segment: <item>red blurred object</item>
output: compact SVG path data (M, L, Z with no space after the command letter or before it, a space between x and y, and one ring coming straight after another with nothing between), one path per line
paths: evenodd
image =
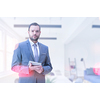
M13 71L19 73L19 76L22 77L29 77L33 75L34 73L34 71L30 71L28 67L27 66L23 66L17 65L18 66L14 66L12 69Z
M93 71L96 75L100 75L100 61L98 64L97 62L94 66Z

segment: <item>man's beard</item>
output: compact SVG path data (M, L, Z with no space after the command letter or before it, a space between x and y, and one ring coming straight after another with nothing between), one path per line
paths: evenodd
M38 37L35 39L31 37L28 37L32 40L30 41L37 41L39 37Z

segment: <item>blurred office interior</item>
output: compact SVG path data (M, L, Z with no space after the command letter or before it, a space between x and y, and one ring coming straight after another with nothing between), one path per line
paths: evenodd
M95 64L100 62L99 60L100 58L100 21L99 17L0 17L0 83L15 83L18 78L18 74L14 72L11 71L11 63L14 47L15 49L15 44L24 41L28 39L28 25L31 23L35 22L39 23L42 27L41 28L41 35L39 41L40 42L48 46L49 48L49 52L53 68L52 73L55 75L52 77L57 78L58 76L58 81L57 79L56 83L71 83L70 79L69 81L70 76L74 73L76 78L77 77L84 79L84 70L87 68L93 68ZM75 67L73 71L72 71L71 67Z

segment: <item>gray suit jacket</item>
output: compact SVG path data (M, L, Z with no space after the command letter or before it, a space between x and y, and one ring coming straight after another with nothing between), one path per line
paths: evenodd
M52 66L50 60L48 49L48 47L40 43L39 42L39 47L40 55L38 61L40 63L41 63L44 70L41 74L40 74L35 71L29 71L29 67L28 65L29 61L34 61L34 57L33 54L29 40L19 43L18 48L14 50L13 58L12 61L12 65L11 69L14 71L19 73L19 83L45 83L45 74L47 74L52 70Z

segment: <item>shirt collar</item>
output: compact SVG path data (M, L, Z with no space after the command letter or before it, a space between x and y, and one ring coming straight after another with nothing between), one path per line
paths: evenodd
M34 44L35 43L31 41L29 37L29 41L32 47ZM36 44L38 47L38 42Z

